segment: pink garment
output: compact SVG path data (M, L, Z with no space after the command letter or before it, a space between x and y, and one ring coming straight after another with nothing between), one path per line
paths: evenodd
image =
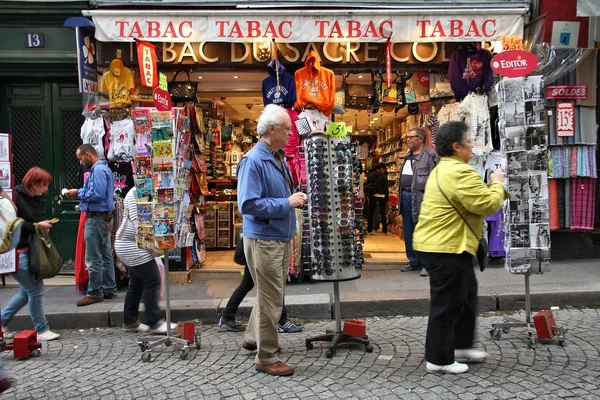
M299 150L298 147L300 144L300 140L298 132L295 123L296 120L298 120L298 112L293 109L287 109L289 115L291 120L291 135L287 146L283 147L283 149L288 157L296 156Z
M159 296L159 301L160 301L164 298L164 294L165 286L164 288L165 274L165 268L161 257L156 257L155 259L158 269L161 280Z

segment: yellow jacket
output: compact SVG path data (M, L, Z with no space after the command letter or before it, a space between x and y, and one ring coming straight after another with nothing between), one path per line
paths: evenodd
M478 173L469 165L457 157L442 157L439 163L432 171L425 187L425 193L413 239L413 246L416 251L426 252L459 254L465 251L475 256L483 228L483 220L485 215L492 215L500 209L504 200L510 197L501 183L495 182L487 186ZM439 172L439 184L443 192L466 220L478 236L476 237L455 210L444 197L439 188L436 177Z

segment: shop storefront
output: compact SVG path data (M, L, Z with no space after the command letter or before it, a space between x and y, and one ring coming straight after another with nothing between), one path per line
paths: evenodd
M202 216L192 219L199 238L192 248L187 264L201 262L204 250L234 248L241 221L235 202L235 167L238 160L256 141L254 122L272 93L262 91L262 81L269 77L267 66L272 62L275 46L279 63L290 78L311 57L319 58L321 66L333 71L335 83L326 89L339 96L334 110L322 113L326 121L344 121L350 131L350 140L358 143L354 152L365 170L380 162L386 163L391 194L397 193L399 170L406 147L404 137L412 127L428 126L430 138L435 134L435 122L440 110L447 120L452 118L452 106L455 96L447 79L448 69L454 54L463 51L490 52L499 50L503 38L522 38L524 24L528 17L528 2L474 2L448 5L445 1L425 6L400 1L396 7L375 8L376 2L366 2L368 8L350 7L343 9L308 9L309 5L298 2L291 8L263 7L225 10L171 7L156 9L116 9L120 2L96 1L97 9L83 12L94 21L99 70L109 74L113 60L119 60L139 78L135 39L155 44L159 70L167 74L169 80L180 71L177 81L188 82L194 89L194 112L202 115L201 139L197 169L192 169L192 187L197 186L196 205ZM125 107L130 110L150 105L152 91L137 82ZM378 94L388 78L399 93L393 101ZM486 166L484 157L494 148L490 128L486 133L490 138L481 147L480 168ZM398 252L396 242L382 244L364 252ZM298 185L307 187L301 152L293 155L299 160ZM403 233L392 219L389 231L399 240ZM471 71L486 68L492 73L489 65L470 64ZM386 44L390 44L389 67L386 68ZM303 267L296 261L295 275L301 274ZM104 77L97 82L101 89ZM302 250L300 235L297 246ZM361 196L357 186L354 193Z

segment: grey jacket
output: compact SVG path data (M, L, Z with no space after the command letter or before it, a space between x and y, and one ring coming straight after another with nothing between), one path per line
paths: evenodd
M423 200L426 182L431 172L439 161L439 157L435 150L429 147L424 146L420 153L413 155L413 176L411 188L412 198L412 214L414 223L417 224L421 203ZM400 213L406 212L401 208L402 200L402 194L400 191L399 196L399 209ZM403 170L404 166L403 164L401 171ZM411 154L410 151L407 156Z

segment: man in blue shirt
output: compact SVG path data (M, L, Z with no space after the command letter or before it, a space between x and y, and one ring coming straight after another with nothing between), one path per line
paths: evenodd
M243 345L246 350L257 350L255 370L273 375L288 376L293 374L294 369L279 360L277 353L279 348L277 326L282 310L284 291L290 259L290 241L295 232L296 226L295 208L302 208L307 201L307 196L300 192L295 193L289 169L285 161L285 154L281 148L287 145L291 134L291 120L286 110L274 104L266 106L258 121L257 133L262 137L258 144L242 158L237 168L238 186L238 207L243 216L243 242L247 265L257 289L256 301L251 313Z
M82 165L90 169L89 176L82 189L71 189L67 191L66 196L71 199L80 199L79 209L86 213L87 221L85 227L84 236L86 247L85 261L89 274L89 281L86 296L77 302L77 306L85 306L117 297L117 289L115 281L114 261L112 255L111 234L113 221L114 199L114 179L113 174L105 161L101 160L93 146L85 144L78 147L76 155Z

